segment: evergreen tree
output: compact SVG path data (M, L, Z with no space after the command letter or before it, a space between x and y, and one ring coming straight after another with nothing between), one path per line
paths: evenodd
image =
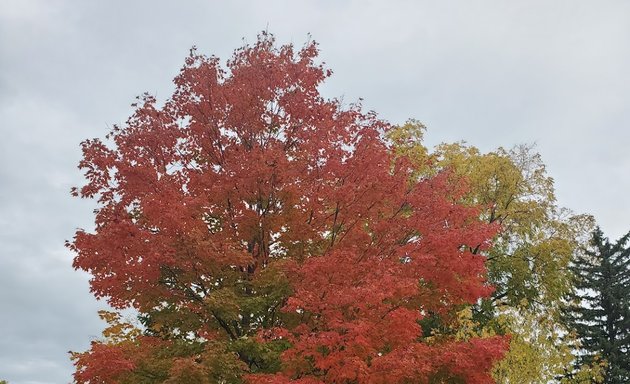
M630 355L628 351L630 344L630 248L625 246L630 236L630 232L613 244L604 236L600 228L596 228L592 235L590 250L586 249L576 257L571 268L575 278L575 290L571 295L569 304L565 313L567 322L576 332L581 342L581 347L576 360L576 365L591 364L599 357L607 363L604 384L620 384L630 382Z

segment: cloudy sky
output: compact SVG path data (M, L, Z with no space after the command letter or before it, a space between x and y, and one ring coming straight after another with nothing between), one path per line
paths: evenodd
M100 305L88 294L88 276L71 270L72 255L62 245L78 227L91 228L92 203L69 197L70 186L81 184L79 141L104 136L112 124L125 122L135 96L147 91L164 100L172 89L172 82L191 46L196 44L201 52L226 57L245 41L254 42L258 32L267 28L282 43L304 44L309 33L320 43L322 58L335 73L322 89L326 96L352 101L363 97L365 106L396 124L415 117L428 125L427 144L463 139L485 150L535 142L555 182L560 205L594 215L607 234L615 238L630 229L630 75L630 1L333 1L94 1L0 0L0 378L15 384L69 383L72 370L67 350L84 351L103 326L95 314Z

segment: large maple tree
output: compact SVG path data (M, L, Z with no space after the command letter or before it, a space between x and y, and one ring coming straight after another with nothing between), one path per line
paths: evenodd
M192 51L176 80L173 96L161 106L149 94L139 99L135 112L124 126L114 128L105 142L98 139L84 141L82 167L88 182L73 192L81 197L98 199L94 232L79 230L68 246L76 252L74 266L91 274L91 291L117 309L134 307L142 326L125 324L115 312L101 314L111 325L87 352L73 354L77 383L383 383L491 383L490 370L507 348L506 336L459 338L422 333L427 318L437 315L447 323L460 308L490 294L482 251L498 228L480 220L479 209L458 203L466 187L444 171L417 182L411 162L403 156L393 156L386 134L391 127L371 112L365 114L359 104L345 106L338 100L323 99L317 88L331 73L316 61L319 49L312 41L297 51L290 45L276 46L272 35L262 34L256 43L237 49L225 68L218 59Z

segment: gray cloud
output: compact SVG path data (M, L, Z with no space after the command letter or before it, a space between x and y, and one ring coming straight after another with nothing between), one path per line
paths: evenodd
M536 141L551 174L555 178L560 204L579 212L592 212L612 238L629 229L630 205L625 204L625 191L630 190L630 152L625 148L630 138L630 81L625 72L630 66L630 25L626 20L630 5L622 1L510 2L357 1L232 2L220 5L205 1L171 2L147 1L127 2L8 0L0 11L0 312L0 377L14 384L70 382L72 369L66 351L85 349L102 327L94 312L101 306L89 295L86 275L71 270L72 255L63 248L63 241L71 237L76 227L91 228L92 203L68 197L69 186L82 183L76 165L80 159L79 142L88 137L102 137L112 124L124 122L131 111L129 105L137 95L147 90L164 100L172 88L171 80L177 73L193 43L202 51L225 58L245 40L253 42L258 31L268 28L282 42L304 43L309 32L321 44L322 58L336 73L321 89L329 97L344 95L347 101L365 98L364 105L396 123L414 116L428 125L427 143L432 144L463 139L486 150Z

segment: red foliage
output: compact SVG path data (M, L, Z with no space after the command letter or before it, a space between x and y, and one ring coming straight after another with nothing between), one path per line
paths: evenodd
M133 345L129 343L115 345L92 342L91 351L73 355L77 369L73 377L77 383L117 383L119 379L136 368L136 363L129 352L135 349Z
M485 247L496 229L477 220L478 211L455 203L460 187L449 183L447 174L410 184L411 171L405 159L394 160L382 135L390 126L356 104L344 109L339 101L323 99L316 88L331 72L314 63L318 50L312 42L296 53L290 45L275 48L271 36L263 35L255 45L238 49L224 70L217 59L192 52L176 81L172 98L159 108L153 98L145 95L124 128L114 128L111 147L97 139L84 142L82 167L89 182L75 193L99 200L95 233L79 231L70 247L78 253L73 266L91 273L91 290L117 308L132 306L145 313L167 302L199 316L220 319L216 312L208 313L207 302L227 272L241 273L243 281L254 278L264 268L281 261L294 293L283 304L284 313L302 314L298 324L277 322L268 330L259 329L262 340L287 337L293 344L283 355L283 372L249 376L256 383L346 383L425 382L434 375L453 375L473 384L490 382L488 371L507 346L502 338L426 345L418 322L428 313L447 313L459 304L472 303L492 290L485 282L484 258L468 251L467 245ZM118 355L114 348L106 359L93 358L93 369ZM202 320L196 333L211 332ZM230 339L238 338L225 327Z

